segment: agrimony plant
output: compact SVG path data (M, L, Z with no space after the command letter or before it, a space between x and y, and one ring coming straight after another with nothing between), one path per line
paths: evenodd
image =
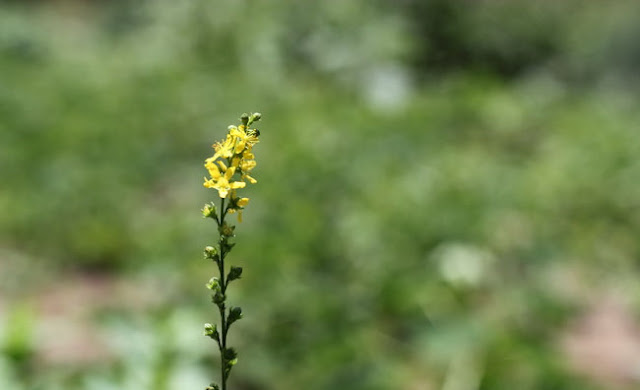
M238 196L238 190L245 188L247 183L253 184L257 182L250 174L257 164L252 150L260 135L259 130L249 127L261 118L260 113L245 114L240 117L241 123L237 126L229 126L226 138L222 141L213 144L215 154L204 161L210 177L204 179L204 187L216 190L219 200L219 207L215 201L205 205L202 211L204 217L215 221L219 237L216 245L206 246L204 250L205 258L213 261L217 267L217 276L213 276L205 286L211 291L211 300L218 308L220 319L219 327L215 324L208 323L204 324L204 334L216 342L220 353L221 368L220 373L220 386L212 382L205 390L226 390L226 384L230 373L237 360L237 351L226 343L230 327L242 317L242 308L227 305L227 290L230 283L240 278L243 271L241 267L225 265L227 256L235 245L232 240L235 235L235 227L226 220L228 214L237 214L238 223L242 221L242 211L247 205L250 199Z

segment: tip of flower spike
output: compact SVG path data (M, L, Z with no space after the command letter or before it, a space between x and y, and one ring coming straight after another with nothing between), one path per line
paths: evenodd
M257 112L255 113L253 113L249 119L248 125L249 124L259 121L261 118L261 113Z

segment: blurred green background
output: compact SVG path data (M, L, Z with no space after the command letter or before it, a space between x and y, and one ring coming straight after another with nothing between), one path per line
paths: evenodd
M231 378L232 390L408 389L419 390L636 389L640 384L640 244L636 236L640 230L640 3L631 1L594 2L566 1L329 0L320 2L212 0L104 1L4 1L0 6L0 390L199 389L218 377L215 343L202 336L202 323L218 320L204 285L215 270L200 254L217 237L212 222L201 219L200 208L217 194L202 187L203 160L213 153L210 147L244 111L261 111L261 142L256 147L258 184L242 192L251 198L230 260L246 269L242 281L231 287L230 303L242 306L246 315L230 335L241 356Z

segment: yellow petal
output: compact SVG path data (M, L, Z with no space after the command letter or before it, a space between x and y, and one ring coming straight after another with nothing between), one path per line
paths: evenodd
M225 178L226 176L227 180L232 179L230 178L234 175L235 171L236 168L232 166L233 167L228 168L225 173Z
M244 188L246 185L246 183L242 181L238 181L230 183L230 188L236 189L240 188Z
M236 145L234 151L235 154L239 154L244 150L245 146L245 142L241 140L239 140Z
M213 180L210 180L206 178L204 178L204 181L203 186L207 188L213 188L215 184Z
M215 164L211 163L212 164L206 164L205 166L207 169L212 179L217 180L221 177L221 175L219 171L217 166Z
M257 164L255 160L246 160L242 162L242 169L244 172L248 172L255 168Z

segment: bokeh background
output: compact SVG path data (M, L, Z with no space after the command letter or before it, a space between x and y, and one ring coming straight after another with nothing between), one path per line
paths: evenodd
M261 111L261 142L256 147L258 184L242 192L251 198L230 261L245 268L242 281L231 286L230 303L242 306L246 315L230 335L241 356L230 381L234 390L408 389L417 390L637 389L640 384L640 158L640 2L383 0L271 1L13 1L0 4L0 390L175 390L203 388L218 375L216 346L202 335L202 324L218 318L204 285L215 270L202 257L202 248L216 240L214 225L201 217L200 208L217 194L202 187L203 161L243 111Z

